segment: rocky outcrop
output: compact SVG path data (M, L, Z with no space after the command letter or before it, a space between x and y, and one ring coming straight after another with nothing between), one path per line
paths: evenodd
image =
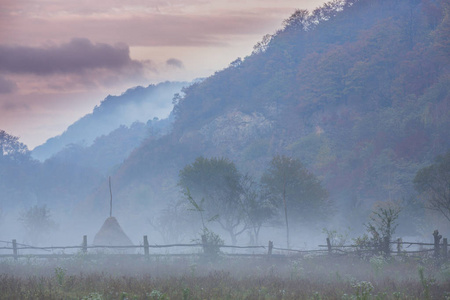
M203 126L199 131L205 141L210 142L215 147L219 149L227 149L232 152L240 150L252 141L266 137L271 133L273 125L271 121L266 118L260 113L255 112L250 114L248 114L235 110L218 117L208 124Z

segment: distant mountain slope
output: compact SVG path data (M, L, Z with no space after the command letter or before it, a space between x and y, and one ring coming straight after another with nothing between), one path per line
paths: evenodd
M167 134L170 130L173 117L169 116L168 118L161 120L156 118L145 123L139 122L135 122L129 127L122 125L108 134L96 138L91 146L84 146L73 144L67 146L47 160L52 161L93 170L103 176L111 174L114 168L120 165L130 154L134 150L145 140L152 140L157 138L162 135Z
M95 139L91 146L84 146L73 144L68 145L48 159L42 162L32 159L26 146L19 142L18 138L10 135L0 129L0 222L2 213L8 214L17 209L28 207L35 204L43 204L69 212L106 180L109 175L129 156L131 152L141 144L143 140L154 140L170 131L173 117L169 117L162 120L155 118L146 123L136 122L129 127L122 125L107 135L103 135Z
M274 154L284 154L299 158L316 174L322 178L333 200L341 207L349 207L378 200L399 199L412 193L412 178L417 170L450 148L450 46L450 6L447 0L357 0L351 1L332 1L309 14L299 10L286 21L283 28L274 35L266 37L249 57L234 62L227 68L185 90L185 96L178 99L174 111L176 118L172 133L155 140L150 140L134 151L116 173L115 180L120 195L127 198L127 206L135 206L163 203L178 197L176 183L179 170L199 156L225 156L232 160L243 170L259 176ZM94 194L89 200L95 202L98 197Z
M119 96L109 96L104 99L99 106L94 108L93 112L84 116L73 124L69 126L65 132L59 136L51 138L42 145L35 148L32 152L33 157L40 160L44 160L63 149L66 145L73 144L84 146L90 146L97 137L108 134L122 125L129 126L136 121L145 122L156 117L164 118L168 116L172 108L172 100L175 94L180 93L182 88L189 84L185 82L165 82L155 85L150 85L147 87L135 87L128 90Z

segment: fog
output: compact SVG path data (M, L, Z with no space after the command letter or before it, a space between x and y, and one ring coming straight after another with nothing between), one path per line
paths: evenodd
M60 135L30 152L20 139L0 130L0 290L8 292L5 298L85 299L445 299L450 291L449 238L450 135L448 46L449 8L445 1L332 1L314 11L296 10L276 33L264 37L249 57L240 58L208 78L190 83L165 83L129 89L119 96L109 96ZM84 43L87 48L106 47L123 58L122 49ZM166 64L181 68L183 62L170 58ZM60 60L67 56L63 48L55 48Z
M56 223L54 227L46 229L41 232L33 232L34 236L30 236L21 219L28 208L23 207L2 212L0 234L2 242L11 242L14 238L19 243L37 247L58 246L80 246L85 234L88 239L88 245L93 245L94 238L109 215L109 200L105 194L105 205L98 211L84 211L49 207L49 218ZM200 243L202 232L201 221L188 209L177 212L181 220L170 219L164 211L164 206L154 206L150 209L138 211L125 210L116 198L112 216L116 218L122 229L136 246L143 245L143 235L147 236L150 245L180 244ZM364 225L370 220L368 211L366 222L347 227L348 222L343 222L342 217L338 215L323 222L296 222L292 220L290 231L290 248L296 250L314 250L321 249L318 245L326 245L326 239L331 231L335 231L346 244L354 244L354 239L366 232ZM286 229L281 217L262 226L257 245L249 229L238 236L238 246L262 246L266 247L271 240L276 248L286 248ZM393 242L399 237L406 241L432 243L433 239L431 234L435 228L439 228L441 233L445 238L450 233L445 220L437 217L434 222L426 223L420 232L408 231L403 224L399 224L399 232L392 237ZM223 239L225 245L232 245L229 235L218 225L213 222L208 225L208 229L217 234ZM156 249L154 253L178 253L177 247L172 249ZM266 253L267 249L262 250L242 250L248 252ZM29 253L39 253L43 254L47 252L23 250L22 254ZM12 251L2 250L5 255ZM229 248L223 250L229 253ZM137 251L142 253L143 249ZM77 252L71 250L66 252Z
M169 115L173 107L172 100L175 94L180 94L182 88L190 84L186 82L164 82L157 85L150 85L147 87L140 86L129 89L119 96L114 96L110 95L103 100L100 105L95 107L91 113L87 114L71 125L61 135L51 138L42 145L35 148L32 152L33 157L42 161L63 150L66 145L75 144L86 147L91 146L95 139L103 135L106 135L121 126L129 126L136 122L146 122L155 118L166 119Z

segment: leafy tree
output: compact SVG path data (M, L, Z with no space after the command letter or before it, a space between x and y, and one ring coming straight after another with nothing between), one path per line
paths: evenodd
M307 29L307 28L309 24L309 14L308 10L303 10L297 9L289 18L283 21L284 28L287 29L299 29L303 30Z
M269 46L273 36L269 34L265 34L267 35L264 35L261 41L254 45L252 54L256 54L265 52Z
M19 204L28 201L31 197L36 198L33 194L36 190L36 182L39 177L35 175L39 172L39 163L31 158L30 153L26 145L20 142L19 138L11 135L0 129L0 197L3 208L6 211Z
M415 189L423 195L427 202L427 208L439 212L450 222L450 151L445 154L445 155L437 157L434 164L419 170L416 174L414 181Z
M402 209L391 202L387 202L373 210L370 216L370 221L365 226L368 234L365 234L355 240L356 243L359 247L364 249L369 248L373 250L376 254L381 252L386 255L390 255L390 243L398 225L396 222Z
M398 206L390 205L387 207L379 207L377 210L373 211L370 217L370 222L366 225L367 229L372 235L373 239L378 239L378 244L382 245L382 249L385 254L388 254L390 250L390 243L392 239L392 235L394 234L398 224L395 222L399 216L401 210Z
M283 207L286 229L287 246L289 249L289 224L288 211L292 214L300 215L305 218L312 215L318 215L325 210L326 199L328 198L328 193L321 185L320 181L312 173L308 171L298 159L277 155L272 160L269 167L263 175L261 179L262 186L273 203L279 207Z
M16 159L21 156L25 156L29 155L29 152L27 146L20 142L19 143L19 138L11 135L7 133L3 130L0 130L0 159L4 157L7 157L11 158Z
M23 212L19 219L22 223L26 232L27 236L33 244L38 244L41 238L57 227L56 223L52 220L50 212L46 205L40 206L36 205Z
M189 193L194 199L202 199L201 207L204 212L207 219L215 218L222 228L229 233L232 243L236 244L236 239L238 235L244 232L247 228L245 221L245 215L242 209L241 198L243 191L241 183L241 175L234 164L227 159L223 158L213 158L209 159L202 157L198 157L192 165L187 165L179 174L179 184L185 194Z

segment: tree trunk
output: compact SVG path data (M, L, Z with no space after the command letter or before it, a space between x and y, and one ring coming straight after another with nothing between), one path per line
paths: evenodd
M288 250L290 245L289 240L289 229L288 218L287 211L286 194L286 181L283 186L283 200L285 213L286 229L287 246Z

